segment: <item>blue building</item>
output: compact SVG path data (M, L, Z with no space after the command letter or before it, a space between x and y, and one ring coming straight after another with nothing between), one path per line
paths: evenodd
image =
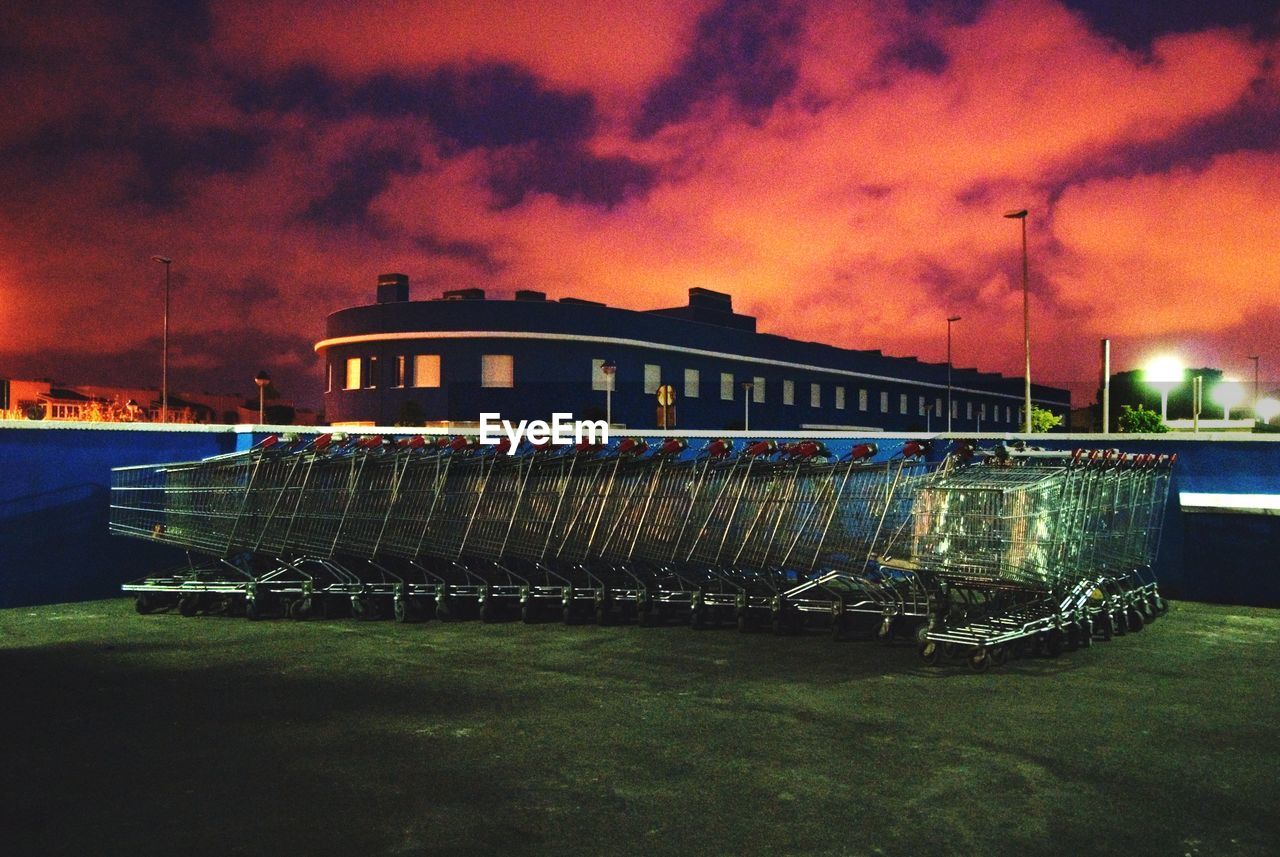
M430 301L410 301L408 277L388 273L378 278L377 303L335 311L327 319L326 338L314 346L326 361L325 411L333 424L391 425L397 422L476 422L482 412L499 412L507 420L546 418L559 411L581 419L603 419L608 398L614 423L642 429L658 427L660 416L656 394L663 385L674 389L674 427L712 430L742 428L745 418L753 430L847 429L851 430L938 431L946 430L947 365L757 333L755 318L734 312L730 295L699 288L690 288L688 306L639 312L571 298L548 300L542 292L518 291L514 300L487 300L481 289L449 291ZM953 431L1017 431L1021 425L1022 379L955 368L951 385ZM1067 390L1033 384L1033 403L1066 417L1071 407Z

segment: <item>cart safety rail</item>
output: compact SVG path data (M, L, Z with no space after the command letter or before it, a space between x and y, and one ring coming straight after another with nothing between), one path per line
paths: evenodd
M180 548L188 555L184 566L125 585L141 612L240 613L256 618L274 615L453 620L465 617L618 621L771 627L781 634L821 625L838 637L863 633L888 641L905 636L917 642L926 661L963 654L977 670L1035 646L1049 653L1135 630L1164 608L1150 572L1159 547L1173 458L1100 451L1067 453L958 444L939 456L922 440L883 449L864 443L839 456L812 439L792 443L623 439L611 444L486 446L471 438L347 436L335 432L306 441L271 436L248 451L196 461L113 469L110 532Z

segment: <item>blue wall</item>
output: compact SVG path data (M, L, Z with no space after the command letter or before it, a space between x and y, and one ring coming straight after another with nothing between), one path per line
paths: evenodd
M114 466L197 459L249 447L263 433L225 427L196 430L42 426L0 427L0 607L91 599L118 594L119 584L182 561L179 552L136 540L109 537L107 530L110 470ZM1090 436L1037 436L1036 441L1052 448L1117 448L1127 451L1178 454L1158 570L1164 591L1175 598L1280 607L1280 516L1181 513L1178 492L1280 494L1280 439L1229 439L1141 438ZM906 436L878 435L869 437L823 436L835 453L866 439L877 443L885 456L902 446Z

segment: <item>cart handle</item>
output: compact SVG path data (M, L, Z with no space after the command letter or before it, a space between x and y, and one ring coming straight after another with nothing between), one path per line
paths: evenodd
M717 439L709 442L705 448L706 454L712 458L723 458L729 455L733 449L733 441L725 439Z
M668 456L678 454L684 451L688 446L687 441L682 438L668 438L662 445L655 454L659 456Z
M761 440L749 444L745 449L743 454L750 457L756 457L772 455L778 451L778 446L773 440Z
M877 445L873 443L863 443L853 447L848 454L850 461L866 461L873 457L878 451Z
M910 441L903 445L901 453L904 458L914 458L924 456L929 450L930 446L927 441Z

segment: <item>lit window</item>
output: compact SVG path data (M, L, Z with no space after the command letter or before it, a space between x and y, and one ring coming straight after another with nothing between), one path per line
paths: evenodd
M889 395L887 391L882 391L880 394L880 411L883 413L889 413Z
M758 376L753 378L753 383L752 398L754 403L764 403L766 400L766 379Z
M966 419L973 420L973 402L969 400L966 404Z
M926 412L926 400L924 396L918 396L918 416L924 416Z
M861 388L858 391L858 407L859 411L867 411L869 406L868 401L868 390Z
M357 357L346 358L345 371L344 389L349 390L359 389L361 385L361 359Z
M654 364L644 364L644 392L647 394L656 394L661 384L661 366Z
M835 389L835 405L836 409L841 410L845 409L845 388L841 386L837 386Z
M794 405L794 397L795 395L794 382L790 380L785 380L782 382L783 386L783 405Z
M593 358L591 361L591 389L594 391L606 391L610 389L608 376L603 372L602 367L605 362L605 358Z
M406 359L404 355L397 355L395 358L395 370L394 387L405 387Z
M1011 406L1006 406L1005 415L1005 423L1011 423L1012 421Z
M734 376L730 373L720 373L720 395L722 400L727 401L732 401L734 397Z
M377 387L378 359L375 355L368 358L368 363L364 386L371 389Z
M326 392L331 392L333 387L333 363L330 359L327 363L327 369Z
M441 360L440 355L430 354L419 354L414 356L413 379L413 386L418 387L439 387L441 383Z
M943 405L941 397L936 397L935 402L934 415L937 417L941 417L943 412Z
M482 387L491 388L514 388L513 355L482 355Z
M902 393L899 397L899 408L900 414L908 414L908 394Z
M686 398L699 398L700 386L700 374L699 370L693 369L684 369L684 394Z
M987 408L986 403L982 403L980 407L980 419L985 420L987 419Z
M958 401L952 399L951 406L951 416L953 419L958 417Z

